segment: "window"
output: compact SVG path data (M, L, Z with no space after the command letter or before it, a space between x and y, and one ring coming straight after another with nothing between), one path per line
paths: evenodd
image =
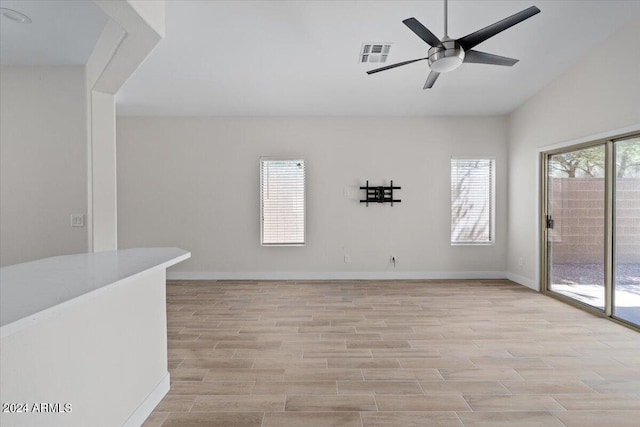
M451 158L451 244L491 244L494 240L494 224L495 160L491 158Z
M305 173L304 160L298 159L273 159L261 158L260 163L261 219L261 245L305 245Z

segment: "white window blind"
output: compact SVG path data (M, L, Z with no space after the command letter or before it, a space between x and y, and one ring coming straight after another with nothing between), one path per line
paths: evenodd
M305 245L305 173L304 160L260 159L261 199L261 245Z
M451 158L451 244L488 244L494 241L494 224L495 160L490 158Z

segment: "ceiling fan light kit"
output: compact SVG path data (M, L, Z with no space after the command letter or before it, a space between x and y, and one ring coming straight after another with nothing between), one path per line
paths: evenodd
M465 52L457 41L453 40L443 40L440 45L432 47L428 50L428 60L429 66L434 72L442 73L452 71L457 68L463 63L465 56Z
M440 40L414 17L406 19L402 22L425 42L430 46L427 57L410 60L367 71L368 75L416 62L426 60L431 70L423 89L431 88L441 73L451 72L464 63L476 63L506 66L513 66L519 60L501 56L473 50L475 46L505 30L539 13L540 9L533 6L477 31L458 39L452 39L448 37L447 18L448 0L444 0L444 37Z

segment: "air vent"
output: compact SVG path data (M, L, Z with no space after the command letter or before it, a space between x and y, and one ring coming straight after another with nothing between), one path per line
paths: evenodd
M386 62L388 56L390 51L391 43L363 43L359 58L359 63L382 63Z

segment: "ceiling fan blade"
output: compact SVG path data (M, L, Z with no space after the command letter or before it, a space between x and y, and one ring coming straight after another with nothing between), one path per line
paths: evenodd
M508 66L512 66L520 60L501 56L478 51L470 50L465 52L464 63L474 63L495 65Z
M423 89L427 89L432 87L436 81L440 74L440 73L433 71L431 71L427 79L423 88Z
M461 38L457 40L466 52L467 51L491 37L539 13L541 10L534 6L532 6L524 10L502 20Z
M428 44L433 47L440 45L441 41L429 30L423 25L416 19L416 18L413 17L403 20L403 23L424 41Z
M390 69L405 65L419 61L421 61L429 58L428 57L422 58L421 58L402 62L393 64L387 66L372 70L370 70L365 73L370 74L371 74Z

